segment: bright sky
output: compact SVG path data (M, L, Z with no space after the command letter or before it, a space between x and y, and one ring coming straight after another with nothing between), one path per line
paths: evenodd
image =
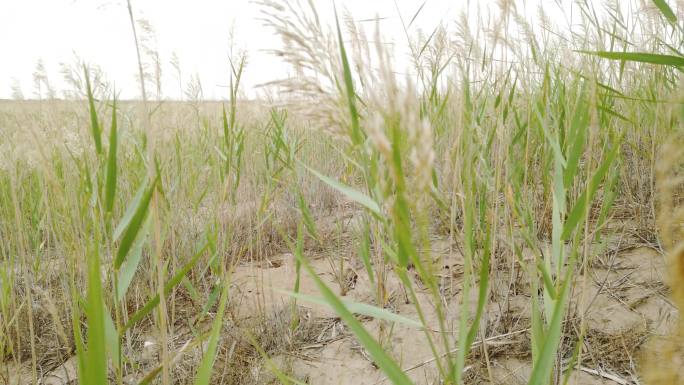
M51 84L59 90L65 87L58 68L61 62L72 63L76 54L88 62L99 65L125 98L137 97L139 93L136 81L137 65L129 18L125 0L1 0L0 5L0 51L3 57L0 61L0 98L10 98L12 83L18 81L26 98L33 96L32 74L39 59L43 59ZM226 98L229 72L228 71L229 32L233 23L237 45L248 49L249 61L243 83L248 94L253 93L255 85L284 76L286 68L264 50L277 46L279 41L272 31L262 26L259 6L250 0L132 0L136 18L146 18L156 30L158 51L163 65L163 97L176 98L181 94L170 63L172 53L176 52L180 60L184 84L195 73L199 74L203 86L205 98ZM356 20L373 18L377 15L388 18L381 25L384 36L397 44L396 50L401 51L407 42L397 14L394 0L337 0L337 8L346 8ZM457 19L464 0L428 0L411 29L421 28L429 33L441 21L450 22ZM406 22L413 16L424 0L395 0ZM322 19L333 20L332 0L314 0ZM493 1L481 1L478 6L493 5Z

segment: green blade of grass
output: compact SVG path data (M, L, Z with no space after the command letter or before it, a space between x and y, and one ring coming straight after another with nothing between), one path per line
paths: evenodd
M472 320L471 327L465 347L466 349L470 349L478 331L480 327L480 322L488 297L489 278L490 270L490 254L489 249L490 239L485 240L485 249L482 253L480 271L478 294L478 300L474 319ZM490 232L487 233L487 238L491 236Z
M86 372L86 349L83 341L81 325L81 308L80 303L82 302L82 298L76 291L73 279L72 281L71 293L72 295L72 313L71 317L72 329L76 354L78 358L78 376L80 383L84 383L88 380Z
M591 178L584 192L580 195L567 218L562 230L561 239L568 240L580 221L581 221L586 214L586 206L591 203L598 188L616 157L619 150L619 146L615 145Z
M105 208L106 212L111 213L113 209L116 190L117 176L117 129L116 106L116 97L114 97L112 107L112 113L110 134L109 143L109 149L107 161L106 181L105 190Z
M364 303L343 300L339 299L351 313L364 315L370 317L403 324L418 328L424 327L421 323L415 320L393 313L388 310ZM330 303L324 298L283 290L279 290L280 292L288 295L294 298L317 304L330 306Z
M557 298L556 288L551 274L548 269L546 265L540 260L537 264L537 270L541 273L543 281L544 288L550 297L554 300L558 299Z
M376 215L380 216L381 214L380 206L373 199L359 191L336 180L330 178L303 164L301 165L325 183L339 192L343 194L355 202L365 207Z
M403 194L397 194L395 203L392 212L392 218L395 225L394 235L397 246L397 261L399 266L403 268L407 268L410 259L415 264L417 268L421 268L421 264L417 257L417 252L412 240L410 215L408 205Z
M623 121L624 122L635 124L633 121L611 108L601 105L596 106L599 110L604 112Z
M227 116L225 108L225 105L222 105L222 123L224 136L224 140L226 147L226 149L229 149L230 145L231 135L230 137L229 125Z
M194 317L191 324L196 324L203 319L206 314L208 313L211 308L213 308L216 303L219 299L220 295L221 287L220 285L214 285L208 297L205 301L199 314Z
M361 258L363 263L370 282L371 287L376 287L375 279L375 275L373 267L371 260L371 250L370 229L367 221L366 223L365 221L363 230L361 235L362 239L361 243L359 245L359 254Z
M86 66L84 64L84 72L86 84L86 88L88 100L91 125L91 132L94 140L96 151L98 155L102 154L102 148L101 131L98 119L96 110L89 76L89 72Z
M656 5L663 15L668 21L672 23L676 23L677 22L677 18L673 10L672 9L665 0L652 0L655 5Z
M586 139L587 127L589 120L589 115L587 111L587 104L580 100L574 114L570 129L572 134L571 139L572 140L567 157L567 161L565 171L563 176L565 188L569 188L574 180L578 168L581 155L583 151Z
M537 359L534 363L533 370L528 385L544 385L548 383L550 378L560 341L563 321L568 295L568 291L571 275L569 272L566 276L559 294L559 299L555 304L552 317L549 323L549 330L545 333Z
M88 289L86 307L88 331L87 345L85 375L87 380L86 383L93 384L108 384L107 371L107 364L105 342L105 326L103 294L101 280L100 258L99 252L97 244L88 259Z
M191 298L195 303L199 303L200 302L200 298L199 293L195 287L190 281L187 277L184 277L182 281L183 285L186 289Z
M230 284L229 279L227 279L222 283L223 288L216 316L213 323L206 352L201 361L195 378L194 385L209 385L213 367L216 356L219 338L223 324L223 318L227 301Z
M540 350L544 340L544 331L543 326L541 306L539 302L539 294L533 294L531 297L531 312L530 310L531 324L530 330L531 334L530 339L531 344L532 362L536 362L538 359ZM530 293L539 293L538 281L532 279L532 289Z
M318 239L318 234L317 234L315 222L307 204L304 198L304 195L300 188L297 192L298 199L298 203L300 210L302 214L302 218L308 232L314 239Z
M296 256L302 255L303 251L304 243L304 238L303 234L302 223L300 222L298 226L296 246L294 246L294 251ZM299 295L301 276L301 265L300 258L295 257L295 274L294 293ZM291 312L291 329L294 330L299 323L299 316L297 310L297 306L296 299L292 301ZM290 249L293 249L291 242L287 241Z
M301 223L298 227L296 246L294 247L295 255L302 255L304 246L304 238ZM294 293L299 295L301 276L301 264L298 257L295 261L295 275Z
M113 232L112 239L117 241L129 225L134 215L142 200L144 195L147 188L148 183L144 182L137 191L130 203L126 209L122 218L117 226Z
M142 226L143 221L147 214L149 205L153 195L154 191L159 180L159 176L157 176L147 189L128 225L121 240L114 264L115 269L119 269L121 265L125 260L132 245L136 237Z
M143 247L147 232L147 230L143 230L143 233L139 234L130 252L129 256L122 264L119 270L118 275L117 293L116 294L117 301L122 301L124 298L141 260Z
M340 52L340 56L342 61L344 76L344 81L348 105L351 119L351 133L350 131L352 142L356 145L360 145L363 141L363 137L360 129L359 116L355 103L356 97L351 70L343 40L336 8L334 9L335 14L336 28Z
M384 350L381 345L377 342L354 316L346 306L320 278L306 260L307 259L300 256L301 263L315 282L324 299L335 311L351 330L373 359L377 365L387 376L392 383L396 385L412 385L412 382L399 366Z
M103 311L104 317L104 324L106 345L106 349L109 354L111 360L115 367L119 367L121 364L121 356L120 341L115 324L108 309L105 304Z
M624 52L602 51L576 51L583 53L593 55L612 60L630 61L661 65L665 65L677 67L681 67L684 66L684 57L679 56L659 54L639 52Z

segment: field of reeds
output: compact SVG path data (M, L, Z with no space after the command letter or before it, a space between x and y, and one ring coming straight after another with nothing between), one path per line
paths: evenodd
M272 57L296 70L297 76L272 81L277 97L241 99L241 80L250 63L239 53L230 59L231 80L225 101L203 100L196 80L187 86L184 100L155 99L155 67L145 64L146 49L140 55L141 100L122 100L93 64L66 69L72 98L0 102L0 384L197 384L532 384L684 384L684 327L677 310L684 305L684 206L682 202L684 103L684 3L672 1L572 1L572 27L557 27L543 11L557 2L544 3L532 20L521 12L517 1L500 1L491 19L466 17L421 33L410 28L423 3L404 22L412 69L394 68L395 58L376 23L358 23L339 6L332 25L321 21L314 2L260 2L264 24L283 40ZM127 2L135 33L134 6Z

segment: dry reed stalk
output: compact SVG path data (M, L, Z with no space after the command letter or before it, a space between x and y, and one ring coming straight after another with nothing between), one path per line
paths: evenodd
M657 223L662 246L667 253L668 277L673 302L680 312L684 309L684 206L681 201L681 190L684 177L681 173L682 161L684 157L684 149L681 138L675 138L663 145L659 161L656 165L656 184L659 206ZM645 363L643 372L648 384L653 385L667 385L684 384L684 318L680 315L670 335L654 338L646 350Z

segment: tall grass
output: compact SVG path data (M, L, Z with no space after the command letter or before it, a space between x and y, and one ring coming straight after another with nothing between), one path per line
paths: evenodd
M0 224L0 356L17 367L31 367L25 383L36 383L49 372L76 355L80 384L173 384L248 383L243 355L263 361L280 383L304 383L270 353L278 352L235 315L241 309L232 275L239 266L259 263L286 252L295 268L286 325L266 324L294 345L308 325L299 308L309 302L330 306L386 379L397 385L421 381L392 344L394 334L417 330L431 356L418 365L428 367L434 383L455 384L496 381L491 339L520 332L529 351L529 384L566 384L586 360L588 289L596 260L616 234L643 238L658 250L669 250L677 267L678 153L665 145L681 128L682 30L680 15L666 1L653 1L646 16L628 12L612 1L596 12L597 3L576 2L581 33L553 29L540 14L541 34L514 3L500 2L493 25L470 26L464 16L453 30L438 25L431 34L411 33L411 22L404 25L414 69L402 76L376 22L372 38L353 18L335 13L327 25L312 3L260 1L266 26L283 38L277 56L298 71L298 76L273 82L288 94L276 103L240 100L241 77L248 69L246 56L231 57L228 102L148 102L142 58L139 67L143 103L118 101L116 93L91 79L92 71L84 68L83 101L0 105ZM352 246L337 248L325 219L351 205L356 228L343 230ZM527 297L526 326L516 329L492 306L508 307L514 290ZM368 302L350 300L344 271L353 265L369 284ZM444 278L441 255L432 244L442 238L462 261L462 273ZM315 266L315 255L329 247L336 278L332 284ZM653 375L646 373L653 383L673 383L676 374ZM319 296L301 292L306 276L316 286ZM667 357L682 357L675 343L661 349ZM151 363L141 358L144 349L160 349ZM676 271L672 278L674 299L680 302ZM133 8L128 1L129 15L138 46ZM656 199L656 175L659 179L660 200Z

